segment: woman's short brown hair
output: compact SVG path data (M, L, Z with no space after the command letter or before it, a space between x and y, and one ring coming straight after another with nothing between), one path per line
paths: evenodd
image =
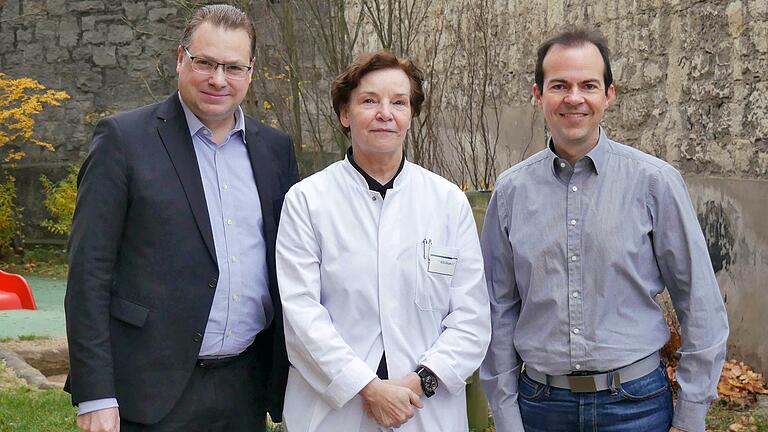
M401 58L386 50L361 54L336 77L332 85L331 94L334 111L340 120L341 110L349 103L352 91L358 86L363 76L373 71L393 68L402 70L409 78L411 85L410 103L413 117L418 116L425 98L423 86L424 75L421 69L413 62L406 58ZM344 127L344 131L349 131L349 127Z

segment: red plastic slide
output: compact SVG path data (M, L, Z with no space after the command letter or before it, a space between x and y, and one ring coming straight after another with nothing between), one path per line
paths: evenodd
M0 310L25 309L36 310L37 308L32 292L27 282L22 276L5 272L0 269Z

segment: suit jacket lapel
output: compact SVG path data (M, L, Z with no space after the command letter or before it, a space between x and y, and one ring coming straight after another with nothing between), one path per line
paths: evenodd
M165 101L158 111L160 122L158 126L158 132L180 180L195 219L206 246L212 258L216 262L216 256L212 231L199 168L188 126L177 94L174 94Z
M279 192L276 189L278 176L274 168L274 161L272 156L265 145L259 143L260 139L256 122L251 120L246 117L246 144L258 191L264 224L264 231L265 239L269 245L272 240L272 236L276 235L276 226L274 222L273 207L273 200Z

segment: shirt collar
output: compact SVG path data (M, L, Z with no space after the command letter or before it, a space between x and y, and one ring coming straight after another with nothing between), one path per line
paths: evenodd
M607 141L605 130L600 126L600 134L599 138L598 143L586 156L592 161L593 166L595 170L595 173L599 175L600 171L604 168L606 163L607 153L609 145Z
M403 169L405 161L405 154L403 154L399 168L395 174L387 183L383 184L380 183L361 168L354 159L352 146L350 146L346 152L346 156L350 164L362 175L371 191L379 192L383 196L385 195L387 190L393 188L395 180Z
M601 126L599 130L600 133L597 145L590 150L582 159L583 160L590 162L589 164L598 175L605 165L606 161L606 156L608 144L606 135L604 130ZM550 135L547 145L554 172L557 176L564 169L572 169L566 159L560 157L555 153L552 138ZM565 167L561 166L563 162L567 165Z
M193 112L188 107L179 93L178 96L186 118L189 129L190 136L195 136L202 129L205 131L211 132ZM244 143L246 139L244 115L240 106L238 106L235 112L235 125L228 135L230 136L235 133L240 132Z

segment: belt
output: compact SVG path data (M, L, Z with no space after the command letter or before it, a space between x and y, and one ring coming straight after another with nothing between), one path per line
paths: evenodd
M196 366L206 369L212 369L226 366L249 354L254 352L265 343L267 332L262 331L258 333L253 343L240 353L232 356L215 358L198 358L196 362Z
M658 367L660 363L660 356L657 351L643 359L624 367L612 371L590 375L561 375L557 376L547 375L538 371L528 364L525 365L525 373L536 382L554 387L570 390L575 393L594 392L606 390L620 387L620 383L625 383L642 377L650 373Z
M204 369L213 369L223 367L228 365L234 362L242 357L244 353L232 356L220 358L202 358L197 360L196 365L197 366Z

